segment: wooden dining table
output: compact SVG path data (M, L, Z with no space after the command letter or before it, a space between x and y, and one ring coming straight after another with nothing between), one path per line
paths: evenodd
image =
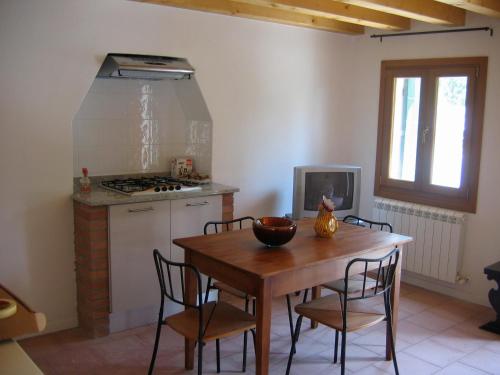
M270 333L273 298L308 288L313 288L313 298L319 297L321 284L334 280L344 278L347 263L356 257L373 258L379 257L396 247L400 248L406 243L412 241L411 237L371 229L344 223L340 223L337 231L332 238L317 237L313 229L314 219L297 220L297 232L291 241L279 247L268 248L256 239L251 228L224 232L216 234L175 239L172 242L185 250L185 262L194 265L201 272L256 297L257 304L256 315L256 374L261 375L268 374L269 364ZM395 337L397 327L401 266L400 261L396 271L391 297L393 309L393 327ZM185 290L189 301L195 304L197 289L192 273L187 273L185 281ZM194 341L185 339L185 369L192 369L194 365ZM390 346L387 345L386 358L391 359Z

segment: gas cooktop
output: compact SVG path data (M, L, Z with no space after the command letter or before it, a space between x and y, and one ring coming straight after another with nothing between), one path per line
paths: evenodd
M202 190L198 183L190 181L184 181L170 177L158 176L151 176L153 177L129 178L123 179L105 180L100 182L100 186L106 189L131 196L154 194L178 192L189 192Z

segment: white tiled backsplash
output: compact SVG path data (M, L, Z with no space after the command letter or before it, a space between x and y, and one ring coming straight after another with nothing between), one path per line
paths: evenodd
M74 153L74 177L81 176L81 167L88 167L90 176L152 172L164 172L170 170L170 160L175 157L186 156L193 158L196 171L205 174L211 174L212 122L201 93L195 79L178 81L151 81L108 79L95 79L91 87L73 121Z

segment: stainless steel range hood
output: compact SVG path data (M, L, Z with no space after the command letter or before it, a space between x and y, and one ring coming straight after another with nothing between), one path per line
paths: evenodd
M106 57L100 69L97 74L97 78L121 78L150 80L179 79L190 79L195 71L194 69L185 58L128 54L123 54L109 53Z

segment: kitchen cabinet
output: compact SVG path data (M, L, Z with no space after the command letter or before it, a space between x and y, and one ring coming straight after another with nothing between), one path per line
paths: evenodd
M216 220L221 220L222 206L222 195L209 196L196 198L173 200L171 203L171 238L177 238L203 234L203 227L207 221ZM178 262L184 262L184 250L173 243L171 245L171 260ZM179 281L179 277L175 277L176 283L175 287L180 289ZM206 285L206 277L202 278L202 285Z
M216 220L221 220L222 206L222 197L219 195L210 196L195 198L175 200L171 201L171 215L172 219L171 226L171 234L172 238L185 237L203 234L203 228L206 222ZM171 244L171 256L173 261L184 262L184 250L176 245Z
M179 262L184 262L184 254L182 249L171 243L170 239L202 234L205 222L212 220L220 220L222 212L222 195L204 197L110 206L109 213L110 264L111 311L110 320L110 332L118 331L154 322L157 316L160 293L157 276L152 254L154 248L159 249L164 257ZM177 312L181 306L167 301L165 315ZM177 298L181 295L180 277L173 275L174 289Z
M158 305L160 293L156 271L153 259L153 249L157 248L166 258L170 258L170 201L161 201L157 202L140 203L111 206L109 212L110 262L111 308L112 313Z
M229 220L233 218L234 206L234 193L239 190L234 187L213 183L206 186L200 191L186 194L178 193L131 197L94 187L90 193L84 194L77 192L73 195L75 248L75 264L77 291L77 307L79 327L91 337L107 336L111 332L150 322L143 317L150 316L151 321L157 319L159 294L152 255L153 248L158 247L168 259L173 253L173 259L183 260L183 251L171 245L171 239L185 235L202 234L205 221L212 220ZM148 289L154 291L138 304L133 299L138 297L142 299L144 290L121 288L112 279L120 278L120 267L122 276L128 273L127 267L134 262L133 257L134 251L144 251L146 256L140 257L141 267L145 267L152 275L148 280L153 286ZM125 263L116 250L129 246L123 253L129 252L129 261ZM156 224L147 228L149 213L157 217ZM171 219L170 207L173 203L177 220ZM128 208L146 209L146 211L128 213ZM150 301L154 303L147 308L139 307ZM134 243L140 245L135 250L130 246ZM186 206L190 202L202 205ZM129 303L137 308L129 310ZM211 197L215 197L216 203L212 203ZM116 302L113 307L113 292Z

